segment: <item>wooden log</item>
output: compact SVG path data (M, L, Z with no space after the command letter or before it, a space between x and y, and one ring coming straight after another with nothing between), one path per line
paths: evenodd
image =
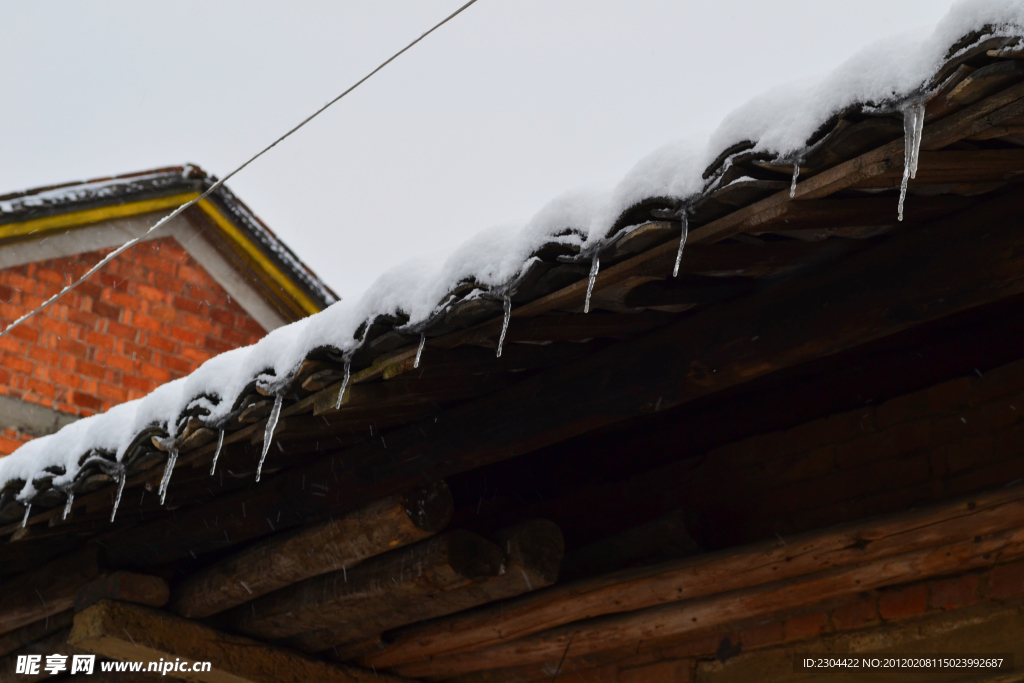
M642 562L647 564L697 555L702 550L688 532L682 510L675 510L669 514L625 531L594 542L569 553L565 560L561 574L563 581L594 576L625 568Z
M489 646L514 642L541 631L610 614L650 608L667 603L699 599L729 591L739 591L775 581L788 580L838 567L845 568L871 562L881 562L909 551L922 551L979 535L996 534L1024 523L1024 487L1018 487L911 512L807 534L789 539L785 544L769 542L621 572L548 589L493 608L486 608L394 634L387 651L367 658L366 662L378 667L397 666L443 657L446 653L484 652Z
M212 683L304 683L311 681L330 683L378 683L382 681L397 683L402 679L386 674L310 660L287 651L267 646L244 638L223 633L197 623L147 608L104 600L75 615L68 643L82 651L97 654L117 660L151 662L183 660L191 667L196 662L210 662L211 671L172 672L175 677Z
M931 683L935 681L965 680L1007 683L1023 679L1019 663L1024 655L1024 642L1019 636L1024 630L1024 613L1018 600L1015 604L985 603L948 612L940 612L850 632L840 632L793 644L740 653L723 661L707 658L698 664L699 680L703 683L738 683L755 680L759 683L851 683L872 680L897 680L909 683ZM1015 662L1004 661L1001 668L966 676L949 676L947 671L905 669L895 676L869 676L862 667L858 671L834 669L826 673L809 671L793 672L794 654L805 653L821 657L876 653L892 656L920 653L950 654L970 652L1011 654Z
M35 641L42 639L51 634L71 626L73 615L73 610L68 610L43 619L0 636L0 656L6 655Z
M0 658L0 681L15 683L25 681L44 681L60 674L49 673L45 669L47 655L61 655L67 657L68 671L70 667L70 657L78 651L68 645L66 641L70 629L66 626L59 630L26 645L18 650ZM27 655L40 657L38 671L34 674L17 673L17 667L18 657Z
M170 596L169 586L161 577L138 574L124 571L117 571L98 578L80 589L75 596L74 611L79 612L100 601L106 599L156 607L161 607L167 603Z
M341 619L354 623L370 622L411 602L428 599L440 593L463 587L481 579L499 575L504 569L504 554L496 545L472 533L456 530L364 561L352 569L333 572L299 582L237 608L225 616L233 630L261 638L283 638L334 625Z
M403 495L392 496L374 502L340 518L297 531L280 534L217 563L188 578L175 592L172 610L186 618L206 617L243 603L288 585L319 575L353 567L365 559L421 540L439 532L449 523L453 508L451 494L443 480L412 490Z
M17 576L0 587L0 633L6 633L73 608L76 593L99 575L100 569L96 547L83 551L52 561L37 570Z
M564 550L564 543L560 529L553 523L543 520L532 520L500 532L494 540L505 553L504 569L496 575L484 577L470 584L442 592L425 599L402 601L386 600L391 606L385 610L377 609L357 620L341 614L330 627L302 634L291 641L297 648L310 652L322 651L340 644L357 644L345 651L349 657L369 651L384 632L397 627L443 616L483 604L516 596L551 585L556 580Z
M990 535L970 535L966 540L898 555L881 560L817 573L746 589L568 624L518 640L475 651L440 656L428 662L412 662L395 668L400 674L408 676L453 676L467 672L525 664L557 661L570 645L574 656L622 648L642 642L665 641L717 628L742 620L763 617L787 610L812 605L882 587L918 581L946 574L973 570L1024 556L1024 527L1019 527Z

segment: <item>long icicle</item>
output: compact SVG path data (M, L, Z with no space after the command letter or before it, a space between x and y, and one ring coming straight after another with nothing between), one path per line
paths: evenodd
M346 360L344 367L344 376L341 388L338 395L334 409L339 410L343 402L343 398L350 378L350 361Z
M509 325L511 312L511 301L510 296L506 294L503 298L503 307L504 311L503 324L498 343L497 352L496 357L500 358L502 354L503 345Z
M681 237L677 253L673 270L673 277L678 277L679 270L684 250L685 245L688 235L688 217L685 209L680 213L681 223Z
M121 500L126 480L126 472L123 466L118 470L118 488L116 494L110 519L110 522L113 523Z
M225 432L222 428L219 432L218 440L211 466L210 475L214 475L219 457L224 443Z
M904 217L904 206L909 180L916 177L921 140L923 134L924 114L924 104L908 106L904 111L905 152L904 157L904 166L898 208L898 220L902 221Z
M800 171L800 160L794 160L793 164L794 164L790 190L789 197L794 198L795 196L797 181Z
M425 333L421 333L421 337L420 341L415 358L413 368L418 369L420 361L425 344Z
M69 487L66 493L67 494L67 498L63 513L62 520L66 520L70 512L73 505L74 497L74 491Z
M178 455L177 448L172 446L169 452L168 458L165 465L165 469L160 483L158 491L160 499L160 504L163 505L165 501L168 488Z
M28 519L29 518L32 505L31 503L27 503L25 513L22 521L21 528L26 528Z
M279 394L275 399L273 406L267 420L261 457L258 466L256 476L256 482L260 482L262 468L271 444L274 432L278 422L283 402L283 394Z
M584 313L589 313L590 301L593 289L599 270L600 264L599 255L595 252L592 262L592 266L590 271L584 309Z

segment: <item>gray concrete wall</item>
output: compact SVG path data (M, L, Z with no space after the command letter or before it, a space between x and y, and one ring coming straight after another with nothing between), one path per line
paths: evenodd
M0 429L14 429L24 433L39 436L53 433L67 424L76 421L78 417L36 404L26 402L7 396L0 395Z

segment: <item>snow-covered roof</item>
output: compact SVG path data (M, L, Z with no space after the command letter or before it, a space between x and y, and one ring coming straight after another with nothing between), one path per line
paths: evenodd
M697 224L713 193L744 178L752 166L791 167L797 161L812 172L820 161L823 143L835 134L839 119L878 120L902 130L902 111L936 93L958 66L993 49L1012 50L1024 36L1024 3L1020 0L961 0L931 32L898 36L869 45L826 76L770 90L729 115L705 144L673 142L645 157L609 192L572 191L555 198L524 225L486 229L441 260L405 263L384 273L362 296L337 302L319 314L273 331L254 346L237 349L211 359L189 376L161 386L150 395L70 425L53 435L36 439L0 461L0 522L13 501L38 504L49 493L48 507L98 469L116 477L131 469L137 452L156 435L168 450L194 431L191 421L216 430L224 427L246 407L243 399L254 392L289 400L293 379L307 359L322 358L347 364L353 375L370 365L375 357L500 315L506 301L516 306L545 293L528 284L541 263L581 261L586 268L614 242L657 215L675 216L684 209ZM0 215L28 205L28 200L9 199L0 204Z
M186 165L47 187L37 188L0 197L0 237L4 236L4 226L43 219L76 211L190 192L203 192L216 181L194 165ZM307 266L242 202L227 187L221 186L209 198L264 255L301 287L317 308L324 309L339 299L314 272Z

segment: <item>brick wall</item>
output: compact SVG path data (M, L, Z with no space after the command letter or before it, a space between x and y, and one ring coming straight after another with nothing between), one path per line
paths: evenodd
M0 338L0 393L82 417L101 412L116 404L146 395L158 385L190 373L211 356L259 340L266 332L170 237L141 243L121 254L96 275L47 310ZM0 325L5 325L35 307L98 262L109 250L89 253L0 270ZM0 454L8 454L31 436L10 430L0 433Z

